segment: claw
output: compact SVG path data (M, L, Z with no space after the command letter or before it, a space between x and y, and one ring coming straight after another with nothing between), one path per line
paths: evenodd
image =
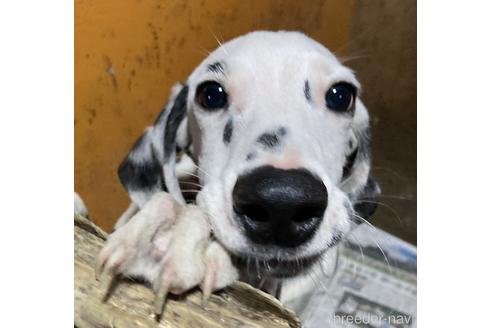
M169 290L170 284L169 282L163 282L156 295L156 297L154 303L154 313L159 316L162 315L163 310L167 295Z
M124 253L121 248L113 254L114 256L108 258L102 252L96 264L95 271L95 276L96 280L101 282L102 289L105 291L102 301L105 302L109 297L113 291L116 286L116 276L118 275L120 267L123 263Z
M114 290L116 286L117 280L116 275L117 277L117 272L115 268L107 270L105 270L103 277L104 277L102 281L102 290L105 291L105 292L102 299L103 302L106 302Z
M103 275L107 272L115 272L120 266L123 263L125 255L124 248L119 247L115 250L111 248L103 249L100 254L96 263L95 270L95 278L98 282L100 280L102 275Z
M158 282L156 295L154 303L154 312L157 316L161 316L163 312L166 299L168 293L170 288L171 282L172 281L171 276L173 275L173 271L168 269L169 270L164 270L160 280Z
M202 305L205 305L210 297L212 293L213 287L215 285L217 264L215 260L209 260L206 266L205 273L203 281L201 285L202 293Z
M103 260L98 259L96 263L96 265L94 269L95 273L95 279L99 282L102 275L106 261L101 261Z

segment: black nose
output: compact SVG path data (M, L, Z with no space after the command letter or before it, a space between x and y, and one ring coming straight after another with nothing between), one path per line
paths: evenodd
M296 169L284 170L275 168L271 166L262 166L238 178L233 191L233 202L234 210L245 229L247 235L252 241L262 244L273 244L285 247L295 247L310 239L321 222L327 203L328 196L326 188L322 181L305 169Z

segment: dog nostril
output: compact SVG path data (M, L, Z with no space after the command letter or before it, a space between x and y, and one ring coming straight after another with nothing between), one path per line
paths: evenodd
M245 204L238 206L239 205L234 206L234 209L237 214L245 216L252 220L259 222L267 222L268 220L268 214L267 210L256 204Z
M296 212L292 217L292 221L297 223L301 223L312 220L320 220L323 216L325 208L317 207L318 206L314 206L310 207L303 207L296 211Z

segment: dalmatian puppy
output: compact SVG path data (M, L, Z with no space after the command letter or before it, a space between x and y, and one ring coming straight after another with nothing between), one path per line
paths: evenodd
M156 314L161 312L167 293L181 294L199 285L205 297L238 279L244 280L285 300L294 297L300 290L313 287L313 276L333 273L336 261L336 245L353 228L370 217L375 209L374 202L363 202L376 199L381 191L370 175L369 114L360 99L360 86L353 72L345 66L324 46L301 33L258 31L237 38L222 45L208 56L192 73L185 83L174 86L169 102L154 122L137 141L119 168L118 174L133 203L120 218L99 257L98 274L139 277L149 282L156 292ZM195 205L185 202L178 178L196 175L199 179Z

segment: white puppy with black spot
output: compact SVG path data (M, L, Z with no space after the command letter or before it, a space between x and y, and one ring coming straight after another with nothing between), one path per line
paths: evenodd
M338 241L356 225L366 220L375 210L374 203L360 200L374 200L380 193L377 183L370 177L369 134L368 112L359 98L360 87L355 75L321 44L298 32L261 32L247 34L222 45L208 56L194 71L185 82L174 88L169 102L151 127L147 129L120 166L118 174L133 202L119 220L99 257L98 271L127 276L138 276L148 281L156 291L156 312L161 313L167 292L180 294L198 285L203 289L205 299L213 291L224 287L238 279L244 280L275 295L285 302L312 285L314 276L331 274L335 266ZM196 205L186 204L177 178L194 174L198 175L201 189L196 198Z

